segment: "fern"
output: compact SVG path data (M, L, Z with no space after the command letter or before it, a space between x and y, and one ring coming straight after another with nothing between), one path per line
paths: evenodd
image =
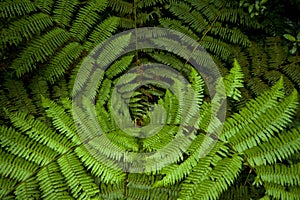
M28 14L37 10L36 6L30 1L28 0L22 1L24 0L12 0L14 1L10 1L0 2L0 9L1 13L0 17L3 18L13 17L17 16L21 16L27 14Z
M79 1L75 0L76 1L59 0L57 3L53 12L54 12L54 16L53 17L56 21L58 23L62 25L67 27L69 26L72 19L72 17L73 13L76 8L77 4L79 4Z
M262 30L258 29L260 24L235 2L220 0L211 1L177 0L111 0L68 1L64 0L5 0L0 2L1 33L0 44L0 104L3 109L0 113L0 199L189 199L299 199L299 155L300 143L298 118L299 56L288 56L283 42L277 37L265 38L264 34L257 36ZM139 32L138 27L156 27L160 26L178 31L184 35L153 29ZM111 37L115 33L134 28L133 34L126 34L119 38ZM200 75L191 64L198 64L201 68ZM136 47L135 51L127 52L129 44ZM218 70L212 69L213 61L219 66ZM224 125L221 118L227 110ZM226 93L227 105L221 96ZM159 49L149 49L150 45L154 45ZM222 74L219 80L211 80ZM150 36L154 40L144 40ZM142 40L142 44L133 43ZM221 112L215 112L221 106Z
M57 49L70 39L70 35L67 32L60 28L55 28L57 29L54 29L50 32L32 41L30 45L24 50L21 52L20 57L15 60L12 64L11 68L15 70L18 77L22 76L26 73L31 71L36 68L36 63L39 62L45 62L48 57L49 56L53 55Z
M79 11L77 18L76 16L76 20L73 24L71 30L70 28L70 32L74 34L76 38L77 38L81 41L84 40L85 37L88 32L94 25L99 17L100 17L97 12L100 12L104 10L106 6L106 1L102 1L98 0L97 2L96 0L93 2L94 1L91 2Z
M53 26L54 24L53 20L52 19L49 15L42 13L38 13L15 21L6 29L3 29L1 32L2 37L1 41L1 45L4 47L9 44L10 45L14 44L15 45L19 45L23 40L24 37L26 40L30 40L35 34L38 34L43 31L47 28Z

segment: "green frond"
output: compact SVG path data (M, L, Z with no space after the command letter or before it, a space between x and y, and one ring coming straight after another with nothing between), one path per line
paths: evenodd
M63 79L59 80L53 87L53 90L52 97L54 100L58 100L64 98L69 98L69 96L70 92L69 92L67 83L65 79ZM43 96L46 98L47 98L47 96Z
M269 86L258 77L253 77L255 78L252 78L247 81L247 85L252 92L257 96L263 93L269 89Z
M92 32L85 45L88 50L93 48L100 44L102 42L109 38L114 33L118 26L120 22L120 18L119 17L111 16L113 17L109 17L101 22L98 26L96 26L95 30Z
M29 0L10 0L12 1L8 1L0 2L0 18L6 18L20 16L28 14L32 12L37 11L37 9L33 2L32 2Z
M144 8L154 6L158 4L163 4L167 2L167 0L143 0L145 1L140 1L137 3L137 7L140 8Z
M70 34L64 30L60 28L56 28L47 33L35 39L29 44L27 48L22 51L17 59L14 60L11 66L11 68L15 70L17 76L20 77L25 74L25 73L30 72L37 67L37 62L45 62L49 56L53 55L57 49L70 39Z
M237 155L234 155L230 158L224 158L218 161L213 169L209 168L209 164L204 168L201 169L197 167L194 168L195 172L202 174L196 178L191 178L196 176L189 177L183 182L182 187L180 194L180 199L217 199L223 191L227 190L228 185L232 184L234 180L237 176L242 166L241 158Z
M121 130L117 130L119 131L114 131L110 133L106 134L107 138L111 140L112 142L125 151L130 151L136 152L139 150L139 146L137 142L137 139L133 137L129 136Z
M178 196L178 189L176 185L168 188L166 187L158 187L152 188L153 184L156 180L155 181L156 177L150 176L146 176L142 174L129 174L128 178L128 182L127 186L126 195L130 199L154 199L152 200L158 199L156 200L163 199L176 199Z
M124 196L124 184L109 184L99 183L100 195L101 199L109 199L113 200L122 199ZM97 179L96 180L97 182Z
M185 161L178 165L170 165L166 167L166 168L162 170L162 174L166 174L166 176L161 180L155 183L155 186L165 186L173 184L180 181L191 173L192 169L202 161L198 161L201 157L201 147L205 136L201 134L195 139L191 145L191 152L189 156ZM208 158L203 158L203 160L206 160L210 158Z
M280 79L272 88L266 91L255 99L249 101L245 106L240 112L233 115L228 119L226 121L224 124L223 133L220 137L223 140L227 140L237 134L242 130L243 130L247 127L251 126L253 120L255 120L261 116L266 112L266 110L273 108L277 104L278 104L277 100L282 99L284 96L283 85L283 79ZM251 118L251 121L246 120Z
M48 85L46 81L46 80L39 76L34 76L32 79L32 81L29 86L29 87L31 91L31 96L32 100L36 106L37 110L37 111L41 116L43 112L44 114L44 109L42 105L42 103L41 96L48 97L50 96L49 92L50 90ZM42 116L41 118L43 118Z
M213 37L208 36L204 38L200 43L201 46L208 51L209 51L220 57L221 59L226 60L228 59L231 53L231 47L225 42L223 42L213 38Z
M159 150L160 149L165 146L174 139L174 135L177 133L178 129L178 127L176 126L169 126L165 125L159 132L154 135L150 137L148 137L142 140L143 147L145 150L150 152Z
M5 89L8 90L5 94L6 97L7 95L7 99L10 102L6 102L4 107L8 110L11 111L23 111L29 113L36 113L36 107L30 98L25 88L23 83L21 82L22 81L9 79L4 82Z
M81 144L81 140L78 135L76 127L74 121L72 117L69 113L66 112L66 109L49 99L42 97L42 102L43 106L46 110L47 116L52 119L52 122L54 126L60 133L60 134L64 135L66 140L69 139L69 141L73 141L71 142L77 145Z
M175 96L168 90L167 90L163 99L161 103L164 107L167 113L167 117L166 122L168 124L175 124L173 125L179 124L179 122L177 118L177 114L179 111L179 103Z
M256 118L258 119L253 119L251 124L238 132L235 136L229 139L230 144L239 152L241 152L247 149L257 145L264 141L266 141L273 136L275 132L282 131L292 120L293 115L295 114L298 103L297 93L295 90L291 95L286 98L281 102L274 108L267 109L265 114L261 117Z
M114 131L115 129L114 120L113 122L112 117L108 110L105 109L104 105L105 101L104 103L100 97L98 102L97 100L96 107L96 109L99 114L97 116L98 121L103 131L103 132L107 133L111 131ZM110 95L110 93L108 94L109 90L107 90L107 93L101 93L103 94L107 94ZM109 97L108 96L104 96L103 100L105 97ZM103 83L107 83L109 82L105 82ZM106 80L108 80L107 78Z
M5 126L1 126L0 129L0 133L1 137L0 142L0 146L6 150L8 152L14 155L25 159L29 161L37 164L41 166L42 166L51 162L58 154L58 153L48 147L41 144L31 139L12 129Z
M59 51L49 62L50 63L46 65L45 73L44 71L43 75L50 83L54 83L55 82L65 74L66 72L72 65L81 55L83 51L83 47L78 43L76 42L72 42Z
M33 177L31 177L20 183L16 188L14 192L15 196L15 197L17 200L32 199L38 199L42 197L40 195L39 184L35 176Z
M240 23L241 25L253 28L258 28L259 26L259 24L255 19L251 18L249 14L245 12L240 8L231 8L227 7L227 8L222 10L222 12L220 12L218 18L222 21L230 22L236 24L236 23Z
M126 30L135 28L135 23L133 19L129 18L122 17L120 18L119 27L125 29L126 29Z
M288 64L283 67L283 72L295 82L298 87L300 87L300 73L299 64L295 63L296 62L289 64ZM299 63L300 63L300 61L298 62Z
M65 0L58 0L55 5L55 9L53 11L54 15L53 16L54 20L59 24L63 26L69 27L70 25L70 23L74 14L74 12L79 2L78 0L71 0L73 1Z
M277 137L274 137L270 138L268 142L261 143L261 144L257 146L247 150L244 152L247 157L248 162L252 165L257 165L257 166L276 163L277 161L281 161L288 158L289 157L293 154L299 151L300 147L300 145L299 128L279 134Z
M201 32L205 30L209 23L207 21L200 13L195 10L192 10L192 8L190 6L183 2L177 3L178 2L170 4L170 5L169 11L170 10L173 14L177 16L197 32Z
M220 193L226 190L227 190L228 186L233 183L235 179L238 175L241 169L242 165L242 158L234 154L232 158L225 158L218 162L216 166L211 173L210 178L211 179L203 182L205 183L203 184L208 183L207 187L202 187L202 184L200 184L200 190L197 190L196 194L197 198L212 199L217 199L220 195ZM207 192L203 194L203 190ZM212 191L216 191L213 194Z
M24 180L28 178L33 174L34 174L39 167L40 166L36 164L26 160L26 159L21 158L11 154L0 149L0 174L2 177L6 177L16 179L14 180L20 181Z
M12 113L8 113L8 116L15 127L19 130L24 133L30 138L40 143L49 147L55 151L56 151L60 153L64 153L69 150L72 146L71 142L66 138L61 135L58 134L50 128L43 122L34 118L34 117L25 113L19 112L14 112Z
M292 200L296 200L300 198L300 193L299 186L290 187L286 188L287 187L278 184L270 183L264 183L264 187L266 190L266 194L273 198L271 199L281 199Z
M111 7L112 10L122 14L132 14L133 12L133 3L125 2L127 1L117 0L112 0L108 1L108 6Z
M108 77L110 79L114 78L113 77L118 75L123 72L127 70L132 62L134 55L127 55L129 56L124 56L119 60L116 61L107 69L105 73Z
M185 34L189 36L195 40L198 41L199 39L199 37L191 30L186 26L184 26L181 22L181 21L168 18L160 18L159 21L161 25L165 28L170 28L170 29L178 31Z
M2 29L1 34L1 46L2 46L6 47L9 43L9 45L19 45L24 39L29 40L36 34L38 34L47 28L51 27L54 24L52 19L49 15L42 13L36 13L38 14L31 15L12 22L7 28Z
M52 162L52 163L46 166L40 170L37 174L37 179L39 182L41 193L41 197L44 199L64 199L68 200L69 199L74 199L69 193L69 189L61 172L59 168L59 166L56 162Z
M240 31L240 30L236 28L232 29L227 28L222 26L222 24L217 24L211 28L211 33L217 36L219 36L224 40L229 41L234 44L238 44L244 46L249 46L250 44L250 42L247 36Z
M90 77L91 75L95 75L98 73L90 74L93 73L89 71L88 68L95 64L99 63L103 66L108 65L114 61L115 61L116 56L118 56L123 50L123 48L127 47L131 38L131 34L126 34L112 40L108 43L106 45L101 53L97 58L97 60L96 60L90 56L85 58L85 59L82 64L83 65L78 72L81 76L81 79L80 79L76 81L76 85L73 86L73 91L72 95L75 95L85 86L86 91L93 88L88 88L92 86L90 85L86 85L87 81ZM97 95L94 93L95 96L91 97L93 98ZM106 61L104 64L104 60Z
M99 193L99 190L94 182L92 178L89 174L87 174L80 161L73 152L69 154L65 155L58 159L58 163L60 167L62 173L69 188L70 188L72 196L76 199L90 199L98 193Z
M70 31L78 40L83 41L88 33L95 24L97 20L98 20L100 16L97 12L101 12L106 8L107 2L106 0L93 0L95 1L90 1L86 6L80 9L72 26L70 30Z
M11 192L14 188L14 187L17 183L17 180L12 179L8 177L2 176L1 174L0 179L0 198L4 197L6 195Z
M104 160L102 161L106 163L102 163L92 155L91 154L91 149L87 150L88 149L82 146L81 146L77 148L76 147L75 151L77 155L81 160L86 168L90 170L92 175L99 177L101 182L109 184L117 184L123 182L123 181L125 177L125 173L120 170L120 167L118 170L118 167L114 168L107 166L108 162L107 163L107 158L102 159Z
M255 171L261 181L269 183L273 183L281 185L291 186L295 186L299 185L300 181L300 165L299 163L288 166L281 164L270 165L266 166L260 166L255 168Z
M248 187L244 185L236 185L238 186L231 187L221 195L219 199L226 200L238 200L245 199L249 200L251 199L250 192L248 189ZM260 200L262 200L261 198ZM266 198L265 200L267 200Z
M48 14L50 14L52 10L54 2L54 0L34 0L34 3L39 9Z
M244 74L243 76L242 70L237 60L235 59L233 64L233 68L231 68L230 73L226 76L225 77L224 82L227 95L227 96L232 98L235 100L239 100L241 97L241 93L238 89L238 88L242 88L244 86L243 84L243 80Z

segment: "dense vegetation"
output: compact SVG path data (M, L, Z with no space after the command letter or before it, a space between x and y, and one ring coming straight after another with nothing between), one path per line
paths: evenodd
M300 85L299 49L300 41L300 4L295 0L282 1L250 0L231 1L225 0L67 0L0 0L0 106L0 199L183 199L300 199L300 113L298 109ZM160 27L178 31L188 36L210 54L223 78L224 88L217 87L217 93L224 91L227 97L225 121L210 121L214 114L213 109L221 105L216 96L211 96L207 80L191 65L188 55L195 53L187 47L171 40L163 31L156 33L161 47L169 47L173 51L143 48L126 53L119 58L114 59L97 84L96 90L85 95L93 101L86 101L81 105L73 103L80 92L90 91L89 77L94 75L90 71L80 69L83 64L90 66L101 64L102 60L89 55L93 49L112 36L130 29L136 30L143 27ZM134 128L153 127L147 131L156 130L154 125L165 121L164 126L155 134L136 137L134 130L124 131L113 116L115 110L123 110L118 101L111 100L115 88L129 100L128 123ZM130 170L135 164L128 162L125 167L118 165L124 159L117 153L118 149L134 154L158 152L157 157L163 159L166 154L178 155L166 158L166 163L157 162L155 168L145 165L142 173L135 173ZM155 73L146 65L153 62L166 64L187 79L196 95L182 90L186 84L160 69L154 67ZM95 109L97 123L101 126L103 133L96 134L98 146L90 142L94 139L82 140L82 132L87 135L96 130L83 107L88 104ZM102 58L114 58L127 46L131 36L125 36L120 40L111 40ZM145 85L136 85L139 81L138 74L157 73L157 81L169 80L172 90L153 83ZM187 129L191 130L191 143L183 153L177 149L185 143ZM210 134L221 125L223 125L219 135ZM87 125L79 128L77 119ZM138 65L138 73L130 72ZM146 37L147 33L141 32L140 38ZM78 72L83 79L76 80ZM181 39L189 45L188 38ZM165 108L165 112L155 108ZM210 148L205 154L204 148ZM199 65L201 60L194 60ZM182 127L181 123L190 125Z

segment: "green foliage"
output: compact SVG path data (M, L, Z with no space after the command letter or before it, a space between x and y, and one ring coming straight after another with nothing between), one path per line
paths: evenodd
M297 36L289 30L285 32L262 27L258 20L272 11L272 2L256 1L239 2L220 0L213 1L177 0L114 0L110 1L102 0L75 1L61 0L5 0L0 2L1 37L0 42L0 108L0 176L0 199L160 199L300 199L299 154L300 146L298 100L300 86L299 55L295 50L289 54L286 42L278 37L264 37L271 31L298 45ZM158 26L179 31L197 41L197 45L207 50L217 64L223 77L217 81L216 95L212 95L208 89L211 80L206 76L211 70L208 55L202 54L204 58L195 60L207 74L199 74L189 62L191 55L202 52L190 48L187 38L181 38L185 43L166 37L163 32L156 32L159 42L151 41L160 47L167 47L176 53L159 50L144 49L129 53L115 59L133 38L130 34L113 40L103 49L99 58L93 49L117 32L148 26ZM110 65L102 76L87 70L82 70L81 65L95 68L98 63ZM221 104L227 112L224 124L213 118L216 107ZM155 74L156 83L142 84L138 74L143 74L145 79ZM151 70L151 64L156 62L169 66L173 72L158 67ZM136 163L135 155L145 154L153 156ZM82 104L77 104L75 100L82 91L85 95ZM91 78L99 78L96 90L92 91ZM219 99L218 92L226 92L227 104ZM121 99L113 100L114 88L120 95ZM121 104L123 99L128 100L128 110ZM141 168L141 173L134 173L129 169ZM92 111L95 115L95 121L86 113ZM218 128L222 129L220 135L213 134ZM98 123L103 131L98 131L94 122ZM76 81L78 71L83 78ZM168 83L169 89L162 84L165 79ZM78 125L80 120L86 123L82 126ZM139 33L144 37L150 33ZM174 75L179 72L183 77ZM256 32L261 35L252 36Z

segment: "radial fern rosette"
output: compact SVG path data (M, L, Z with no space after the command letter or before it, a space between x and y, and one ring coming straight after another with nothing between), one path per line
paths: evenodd
M107 163L111 166L117 166L130 173L158 171L167 165L183 160L183 154L189 147L198 134L200 114L199 114L203 99L204 82L206 82L211 101L211 118L207 128L207 136L204 140L200 157L204 157L213 147L216 142L221 131L225 117L226 93L223 81L214 62L207 52L194 40L179 32L161 28L142 28L126 31L116 35L94 49L91 53L83 62L75 81L73 91L73 113L74 119L78 126L79 133L86 147L96 159L103 163ZM163 64L154 63L150 61L135 66L126 66L132 69L123 75L115 74L116 80L110 80L105 74L110 64L117 60L121 56L134 53L133 51L143 51L145 48L149 54L151 49L170 52L191 63L196 68L190 68L192 81L188 80L176 70ZM170 95L176 98L178 107L175 111L176 119L171 121L171 114L166 111L166 99L162 98L160 102L144 110L144 115L132 120L129 108L134 106L130 102L136 90L145 85L152 85L157 88L161 87L168 91ZM129 135L130 140L136 140L136 145L129 150L121 148L112 142L106 134L117 134L113 132L122 132ZM143 148L145 141L163 135L172 129L173 135L165 147L158 143L159 146L151 146L152 150ZM97 113L101 112L97 108L98 100L103 106L108 108L107 112L113 128L105 131L99 123ZM104 101L101 93L96 94L98 89L107 80L111 81L110 90L104 94L112 96ZM150 122L144 126L137 125L136 120L145 121L146 116ZM128 144L127 140L122 141L118 142ZM140 102L136 96L134 102ZM205 78L203 82L201 76Z
M0 0L0 164L0 199L81 199L132 200L243 199L300 199L299 166L300 135L298 106L299 76L299 54L289 55L284 42L278 37L265 37L264 27L242 7L238 5L240 1L214 0L71 0ZM277 0L267 5L280 4Z

